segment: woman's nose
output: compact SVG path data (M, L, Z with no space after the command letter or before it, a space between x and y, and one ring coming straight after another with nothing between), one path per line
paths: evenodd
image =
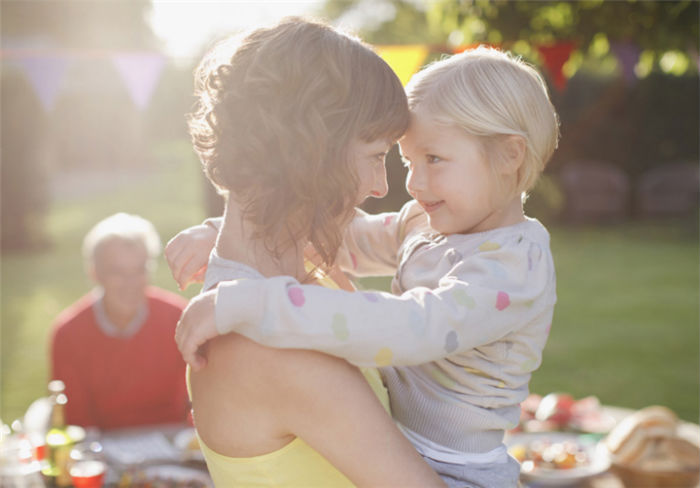
M386 168L384 163L376 171L374 176L373 185L371 191L371 195L376 198L382 198L387 195L388 190L388 186Z

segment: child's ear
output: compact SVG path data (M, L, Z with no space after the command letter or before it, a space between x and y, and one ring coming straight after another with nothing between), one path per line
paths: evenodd
M507 135L503 141L503 164L501 168L504 174L515 174L521 167L524 161L527 149L527 144L524 138L518 135Z

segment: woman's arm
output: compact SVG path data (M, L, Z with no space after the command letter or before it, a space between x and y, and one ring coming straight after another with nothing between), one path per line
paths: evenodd
M281 448L299 436L358 486L444 486L441 480L428 466L398 430L358 369L339 359L312 351L271 349L261 346L237 334L230 334L209 343L210 362L208 368L192 375L193 405L198 432L207 446L222 454L235 457L247 457L264 454Z

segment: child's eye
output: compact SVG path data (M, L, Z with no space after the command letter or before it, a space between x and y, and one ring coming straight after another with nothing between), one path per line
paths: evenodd
M442 160L443 159L438 156L437 156L429 154L426 157L427 162L430 164L436 163Z

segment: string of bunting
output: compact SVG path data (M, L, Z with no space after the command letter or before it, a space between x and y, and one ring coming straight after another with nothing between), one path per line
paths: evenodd
M167 60L166 55L153 51L111 51L44 49L19 49L5 48L0 51L0 61L19 68L28 80L45 110L52 111L60 93L71 64L81 62L109 59L127 89L133 103L140 110L147 108L160 79ZM454 47L415 44L411 45L375 45L376 51L394 70L403 84L427 62L430 56L437 54L452 54L476 47L476 45L466 45ZM541 57L543 68L556 90L565 91L568 79L562 69L577 46L573 41L559 41L549 44L534 45ZM631 84L636 80L634 69L641 52L640 47L631 42L611 43L611 51L619 61L622 76ZM491 47L500 48L499 44Z

